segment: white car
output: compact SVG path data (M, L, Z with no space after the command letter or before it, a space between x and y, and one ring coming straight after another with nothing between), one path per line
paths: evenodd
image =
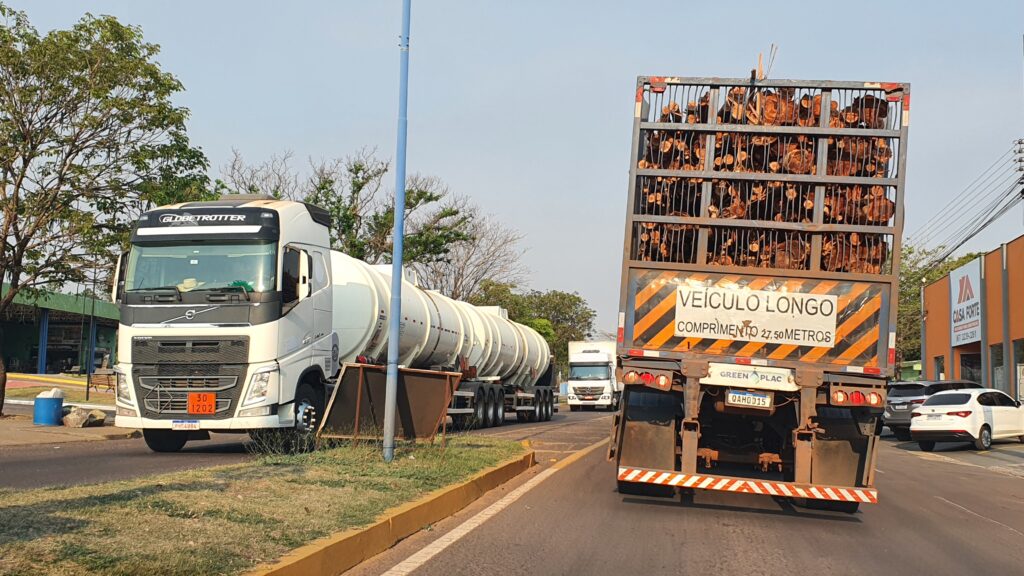
M993 440L1012 438L1024 442L1024 409L1020 403L998 389L972 389L950 390L934 394L911 414L910 434L924 452L933 450L936 442L950 442L965 441L972 442L978 450L989 450Z

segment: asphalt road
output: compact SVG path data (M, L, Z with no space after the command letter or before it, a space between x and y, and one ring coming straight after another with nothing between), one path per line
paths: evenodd
M977 453L961 445L941 445L935 453L921 453L913 443L899 443L888 437L879 458L879 505L864 505L854 516L794 507L785 501L751 495L699 492L691 505L672 499L626 497L617 493L613 465L606 461L603 447L556 472L410 572L419 576L472 574L535 575L713 574L730 575L827 574L831 575L896 574L907 575L1024 574L1024 444L996 444L991 452ZM443 536L453 537L474 522L466 522L541 472L539 468L507 484L460 513L407 539L391 550L350 571L347 576L381 575L404 561L413 562ZM608 420L581 420L558 430L562 438L592 436L598 423L606 434ZM549 440L542 432L537 439Z
M151 452L142 439L92 441L5 447L0 447L0 487L23 488L75 485L129 479L135 477L242 462L253 457L248 448L248 436L243 434L214 434L209 441L191 441L180 453L160 454ZM551 422L531 424L519 424L511 417L504 426L475 432L518 441L533 438L545 430L557 436L556 431L565 427L569 422L567 410L555 414ZM551 446L551 457L555 458L583 447L569 442ZM602 417L601 413L573 413L573 422ZM31 407L9 406L4 409L12 413L31 413ZM607 435L608 425L601 430Z

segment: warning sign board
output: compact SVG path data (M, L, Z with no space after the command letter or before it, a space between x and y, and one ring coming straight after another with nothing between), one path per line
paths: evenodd
M823 294L795 293L738 288L734 289L711 286L682 285L677 289L674 332L676 337L705 338L831 348L836 345L837 299L835 295Z

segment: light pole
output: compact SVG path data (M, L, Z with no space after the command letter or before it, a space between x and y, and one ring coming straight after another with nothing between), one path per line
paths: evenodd
M89 326L88 355L86 367L87 377L85 396L86 403L88 402L90 393L92 375L94 368L95 343L96 337L95 312L96 294L95 290L96 286L96 275L97 271L95 258L94 257L93 265L90 318Z
M407 107L411 0L403 0L402 32L400 38L400 79L396 163L396 174L390 312L389 335L387 359L384 428L383 457L386 462L390 462L394 459L399 342L401 322L401 301L403 257L404 223L406 185Z

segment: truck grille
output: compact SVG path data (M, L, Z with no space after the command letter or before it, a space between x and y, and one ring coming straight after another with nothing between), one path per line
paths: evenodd
M573 388L575 395L594 396L598 396L604 393L605 387L603 386L581 386Z
M193 419L223 419L231 417L239 401L248 361L248 338L200 339L184 337L161 337L146 340L132 339L132 379L143 417L158 419L172 419L186 417ZM216 395L215 413L202 415L188 414L188 395L195 392L210 392Z

